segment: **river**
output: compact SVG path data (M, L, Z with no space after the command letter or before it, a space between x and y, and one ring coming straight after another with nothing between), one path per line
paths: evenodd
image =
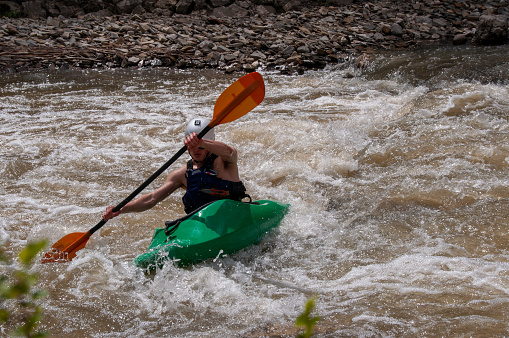
M54 337L234 337L295 336L294 322L308 298L317 294L315 314L322 318L315 329L320 337L393 337L436 336L489 337L509 335L509 69L509 46L497 47L446 47L378 54L366 68L338 67L292 76L260 70L266 85L266 99L242 119L216 127L216 138L237 147L241 177L253 199L275 199L292 205L279 228L267 235L263 241L236 254L183 268L170 264L151 274L133 266L132 260L146 249L155 228L183 214L180 191L145 213L120 215L94 234L72 263L35 264L31 271L40 275L37 287L49 291L41 302L45 315L40 327ZM201 70L107 70L32 72L0 75L0 172L2 179L0 199L0 238L12 259L28 242L44 238L51 244L70 232L85 232L97 223L107 205L119 203L181 148L185 125L191 117L211 117L217 96L240 76ZM148 192L164 182L164 174L147 188ZM170 169L183 165L189 157L186 153Z

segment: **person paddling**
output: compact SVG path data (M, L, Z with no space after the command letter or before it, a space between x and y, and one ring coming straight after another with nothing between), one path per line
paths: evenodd
M208 125L210 120L197 118L190 121L186 128L184 143L191 157L187 164L171 172L162 186L152 192L143 195L128 203L117 212L113 212L113 206L108 206L103 216L103 220L109 220L122 213L137 212L148 210L180 188L186 189L186 193L182 198L186 213L190 213L204 205L215 200L226 199L240 200L247 196L244 184L240 181L237 162L237 150L223 142L215 141L215 136L213 128L200 139L196 135Z

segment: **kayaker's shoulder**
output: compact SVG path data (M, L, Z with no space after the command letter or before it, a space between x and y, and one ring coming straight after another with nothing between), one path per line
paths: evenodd
M184 165L174 170L169 173L167 178L166 181L167 182L171 181L176 182L178 182L184 185L186 184L186 179L185 174L187 169L187 165Z

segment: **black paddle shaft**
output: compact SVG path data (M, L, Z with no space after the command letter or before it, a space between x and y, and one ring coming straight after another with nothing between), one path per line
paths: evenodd
M188 147L184 146L162 166L134 191L126 198L115 207L113 208L112 212L117 212L128 203L133 199L151 183L161 174L182 155L184 154ZM88 231L92 234L101 228L107 221L103 219L91 229ZM209 131L213 128L208 125L196 136L200 139Z

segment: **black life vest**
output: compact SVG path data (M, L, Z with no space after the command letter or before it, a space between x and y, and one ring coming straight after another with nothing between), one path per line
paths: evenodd
M212 153L206 160L205 164L201 167L197 169L193 169L193 164L192 160L188 160L186 173L187 185L187 190L182 199L186 213L190 213L200 207L210 202L222 199L240 200L250 196L246 194L246 189L244 185L241 181L235 182L221 179L217 177L217 173L212 169L214 161L218 156Z

